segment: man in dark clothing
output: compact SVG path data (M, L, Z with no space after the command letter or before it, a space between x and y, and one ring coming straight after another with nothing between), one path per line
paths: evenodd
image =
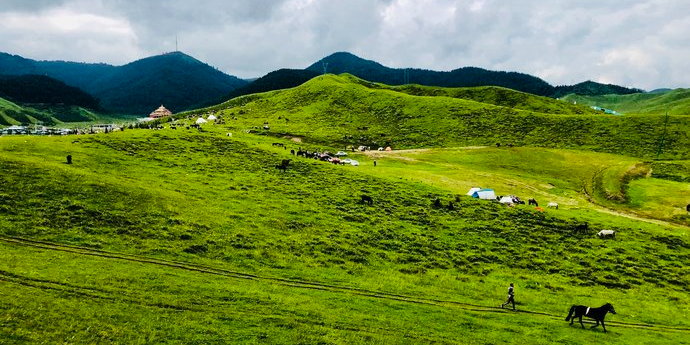
M508 300L500 306L502 308L512 302L513 310L515 310L514 291L514 284L512 283L510 283L510 285L508 293Z

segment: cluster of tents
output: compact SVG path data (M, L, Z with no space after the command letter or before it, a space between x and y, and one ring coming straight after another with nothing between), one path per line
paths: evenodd
M217 118L215 115L211 114L207 119L202 118L204 117L200 117L194 122L199 125L207 123L207 122L217 120Z
M485 189L477 187L473 187L465 194L478 199L495 201L496 200L503 204L524 204L524 202L517 197L512 195L508 196L504 196L499 199L493 189Z

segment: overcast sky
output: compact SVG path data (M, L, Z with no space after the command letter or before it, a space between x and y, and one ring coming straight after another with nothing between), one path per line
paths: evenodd
M279 68L303 68L334 52L346 51L391 67L413 67L438 70L449 70L466 66L475 66L495 70L518 71L535 75L554 85L569 84L590 80L646 89L690 87L690 1L680 0L324 0L0 0L0 51L40 60L60 60L107 63L120 65L145 57L175 50L175 36L179 37L180 50L228 73L244 78L259 77Z

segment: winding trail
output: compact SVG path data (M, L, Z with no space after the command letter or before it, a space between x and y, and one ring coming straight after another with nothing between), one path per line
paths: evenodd
M563 320L563 315L557 315L548 313L526 310L511 311L497 307L455 301L396 294L359 288L343 285L337 285L311 281L264 276L183 262L156 259L133 255L43 241L29 239L18 237L0 236L0 241L8 244L29 247L46 250L58 251L81 255L161 266L173 269L178 269L205 274L210 274L235 279L239 279L278 284L292 288L317 290L335 293L346 293L352 295L364 297L391 300L405 303L429 305L444 308L451 308L480 313L523 314L546 317L554 319ZM607 321L607 324L628 328L643 329L664 332L675 332L690 333L690 328L646 323L633 323L617 321Z

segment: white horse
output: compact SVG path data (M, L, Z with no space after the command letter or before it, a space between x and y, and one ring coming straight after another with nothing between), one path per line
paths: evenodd
M607 237L615 238L615 231L613 230L602 230L596 235L600 238L609 238Z
M547 206L549 208L553 208L557 210L558 210L559 206L557 203L553 202L549 202Z

